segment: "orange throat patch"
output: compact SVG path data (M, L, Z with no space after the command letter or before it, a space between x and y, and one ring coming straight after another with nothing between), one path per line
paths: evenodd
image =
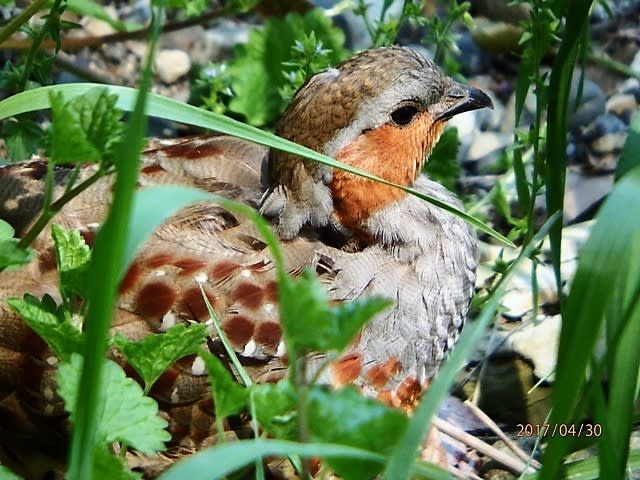
M424 112L409 125L402 128L388 123L362 134L338 153L335 158L345 163L397 184L409 186L416 180L428 155L437 142L445 126L445 122L434 122L432 116ZM330 186L333 198L335 216L340 223L351 230L357 232L361 230L361 224L374 212L404 197L406 193L399 189L391 187L336 169Z

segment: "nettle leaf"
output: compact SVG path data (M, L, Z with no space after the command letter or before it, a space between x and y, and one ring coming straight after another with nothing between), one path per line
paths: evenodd
M83 294L87 284L87 273L91 252L89 248L78 230L74 229L67 229L53 223L52 228L52 235L55 247L61 286L65 291Z
M377 297L371 297L341 304L333 307L329 307L329 299L326 292L316 275L309 271L305 271L299 278L291 279L287 284L287 295L282 295L281 310L281 319L287 340L293 344L297 352L302 352L316 350L324 351L335 350L339 351L346 347L362 326L374 315L390 305L390 301Z
M170 440L170 435L164 429L167 425L166 421L159 417L157 403L151 398L144 395L140 386L133 380L127 377L122 369L112 361L106 360L100 399L102 404L98 410L101 414L97 435L98 443L107 444L116 441L123 442L143 453L151 454L164 448L164 442ZM59 388L58 392L65 401L65 409L71 414L71 421L75 422L74 413L76 409L77 392L82 368L82 357L78 354L73 354L70 362L61 363L56 378Z
M201 350L200 357L204 360L211 384L214 401L216 417L222 418L238 413L246 407L248 398L248 390L237 383L219 359L208 352Z
M352 386L336 391L317 386L310 392L308 399L308 425L313 441L342 444L386 455L390 453L408 425L408 418L400 411L389 407L375 400L366 398ZM372 478L382 470L383 466L374 462L352 459L326 458L327 462L339 476L346 480L368 478Z
M251 386L251 397L254 403L257 418L260 425L263 429L277 438L282 439L297 439L299 430L297 411L297 394L295 389L288 380L282 380L275 384L260 384Z
M114 337L113 341L125 356L129 363L143 379L147 392L162 374L162 373L182 357L196 353L205 340L208 328L202 324L196 324L189 327L183 324L177 324L162 334L150 335L138 342L132 341L118 334Z
M52 124L50 132L50 159L55 163L84 163L90 161L100 161L110 158L123 130L121 120L122 112L115 108L117 96L109 94L106 89L97 88L91 90L85 95L75 97L66 103L61 93L51 92L50 97L52 116Z
M57 306L52 297L45 295L41 301L29 294L25 294L23 299L11 298L8 301L9 306L20 315L29 326L33 330L43 339L61 360L68 361L73 353L80 351L82 343L82 334L65 316L63 309Z
M99 445L95 450L93 470L94 473L93 478L100 478L112 480L137 480L142 479L142 474L129 469L122 459L110 453L104 445Z

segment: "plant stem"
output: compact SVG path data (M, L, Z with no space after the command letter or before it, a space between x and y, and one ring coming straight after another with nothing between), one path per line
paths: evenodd
M31 72L35 56L41 44L49 32L49 25L53 14L58 15L58 11L62 0L55 0L50 10L49 16L46 20L44 25L40 29L36 37L33 41L24 64L24 69L18 82L17 89L20 92L24 91L26 84Z
M38 11L45 7L49 0L35 0L25 9L5 26L0 32L0 45L6 40L24 24Z
M588 60L606 67L617 73L630 77L635 78L640 80L640 71L632 69L627 65L623 63L617 61L605 55L600 55L592 53L587 56Z
M57 200L47 207L45 203L45 208L36 222L19 242L18 245L21 248L27 248L35 239L48 223L64 206L68 202L98 181L100 178L112 172L101 169L86 180L64 194Z

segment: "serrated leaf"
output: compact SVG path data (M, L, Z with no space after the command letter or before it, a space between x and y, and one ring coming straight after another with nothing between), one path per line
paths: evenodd
M92 477L97 479L122 480L138 480L142 478L142 474L137 472L130 470L123 460L107 451L104 445L100 445L95 452L93 470L94 476Z
M281 439L289 440L298 438L298 434L299 430L297 412L297 393L289 381L283 380L275 384L259 384L251 386L251 397L253 401L258 421L261 427L275 437Z
M166 333L150 335L138 342L131 341L118 333L114 338L114 342L125 356L130 364L142 378L148 391L163 372L181 358L188 355L196 353L205 340L206 332L206 326L202 324L187 326L183 324L177 324L169 329Z
M123 128L119 118L123 115L115 106L118 97L110 95L106 89L97 88L88 91L86 95L81 97L75 97L66 103L61 93L51 92L50 99L52 114L52 124L50 133L51 141L50 160L55 163L85 163L89 161L99 161L109 158Z
M377 297L371 297L330 307L327 294L316 275L309 271L305 271L300 277L289 281L286 286L287 292L281 296L281 321L288 340L294 344L297 351L309 351L318 350L322 351L335 350L340 351L348 344L363 325L374 315L390 305L390 301Z
M19 267L28 263L33 259L34 255L33 251L30 249L23 249L18 246L18 239L11 239L4 240L0 240L0 269Z
M204 361L211 384L214 401L216 417L223 418L238 413L247 406L248 390L240 385L232 378L231 373L227 370L219 359L210 353L205 351L201 351L200 356Z
M87 282L87 271L91 253L89 248L78 230L74 229L66 229L56 224L52 224L52 235L55 247L61 286L64 291L77 293L82 295L85 290Z
M377 401L363 397L355 388L350 387L335 391L316 386L310 393L308 399L308 425L313 441L341 444L387 455L393 448L405 431L409 420L401 411L388 407ZM364 478L372 478L383 469L379 463L363 460L348 460L336 458L326 458L327 463L335 470L338 475L346 480L356 480Z
M170 440L170 436L164 429L168 424L158 416L158 407L155 401L149 397L144 396L142 389L136 382L126 376L123 370L112 361L106 360L100 400L102 404L98 410L101 414L97 434L98 443L105 445L114 441L124 442L143 453L151 454L164 448L164 442ZM82 357L78 354L73 354L70 362L61 363L56 378L59 388L58 392L65 401L65 409L70 412L72 422L75 422L76 401L82 366Z
M22 299L12 298L8 300L9 306L20 315L23 319L49 346L61 360L68 361L73 353L80 351L82 343L82 333L66 319L62 311L50 296L45 295L41 301L26 293Z

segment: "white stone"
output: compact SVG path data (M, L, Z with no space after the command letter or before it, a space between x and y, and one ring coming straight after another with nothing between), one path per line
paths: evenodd
M83 28L87 35L91 37L100 37L110 35L116 33L116 30L108 23L93 17L86 17L86 21ZM117 11L113 5L104 8L109 17L114 20L118 19Z
M532 322L516 330L507 337L507 345L528 359L531 360L534 366L534 374L539 378L551 381L555 378L553 374L557 360L557 354L561 325L561 315L556 315L537 322Z
M173 83L183 76L187 74L191 68L191 60L188 54L182 50L170 49L166 49L158 52L154 64L156 73L163 82L169 84Z

